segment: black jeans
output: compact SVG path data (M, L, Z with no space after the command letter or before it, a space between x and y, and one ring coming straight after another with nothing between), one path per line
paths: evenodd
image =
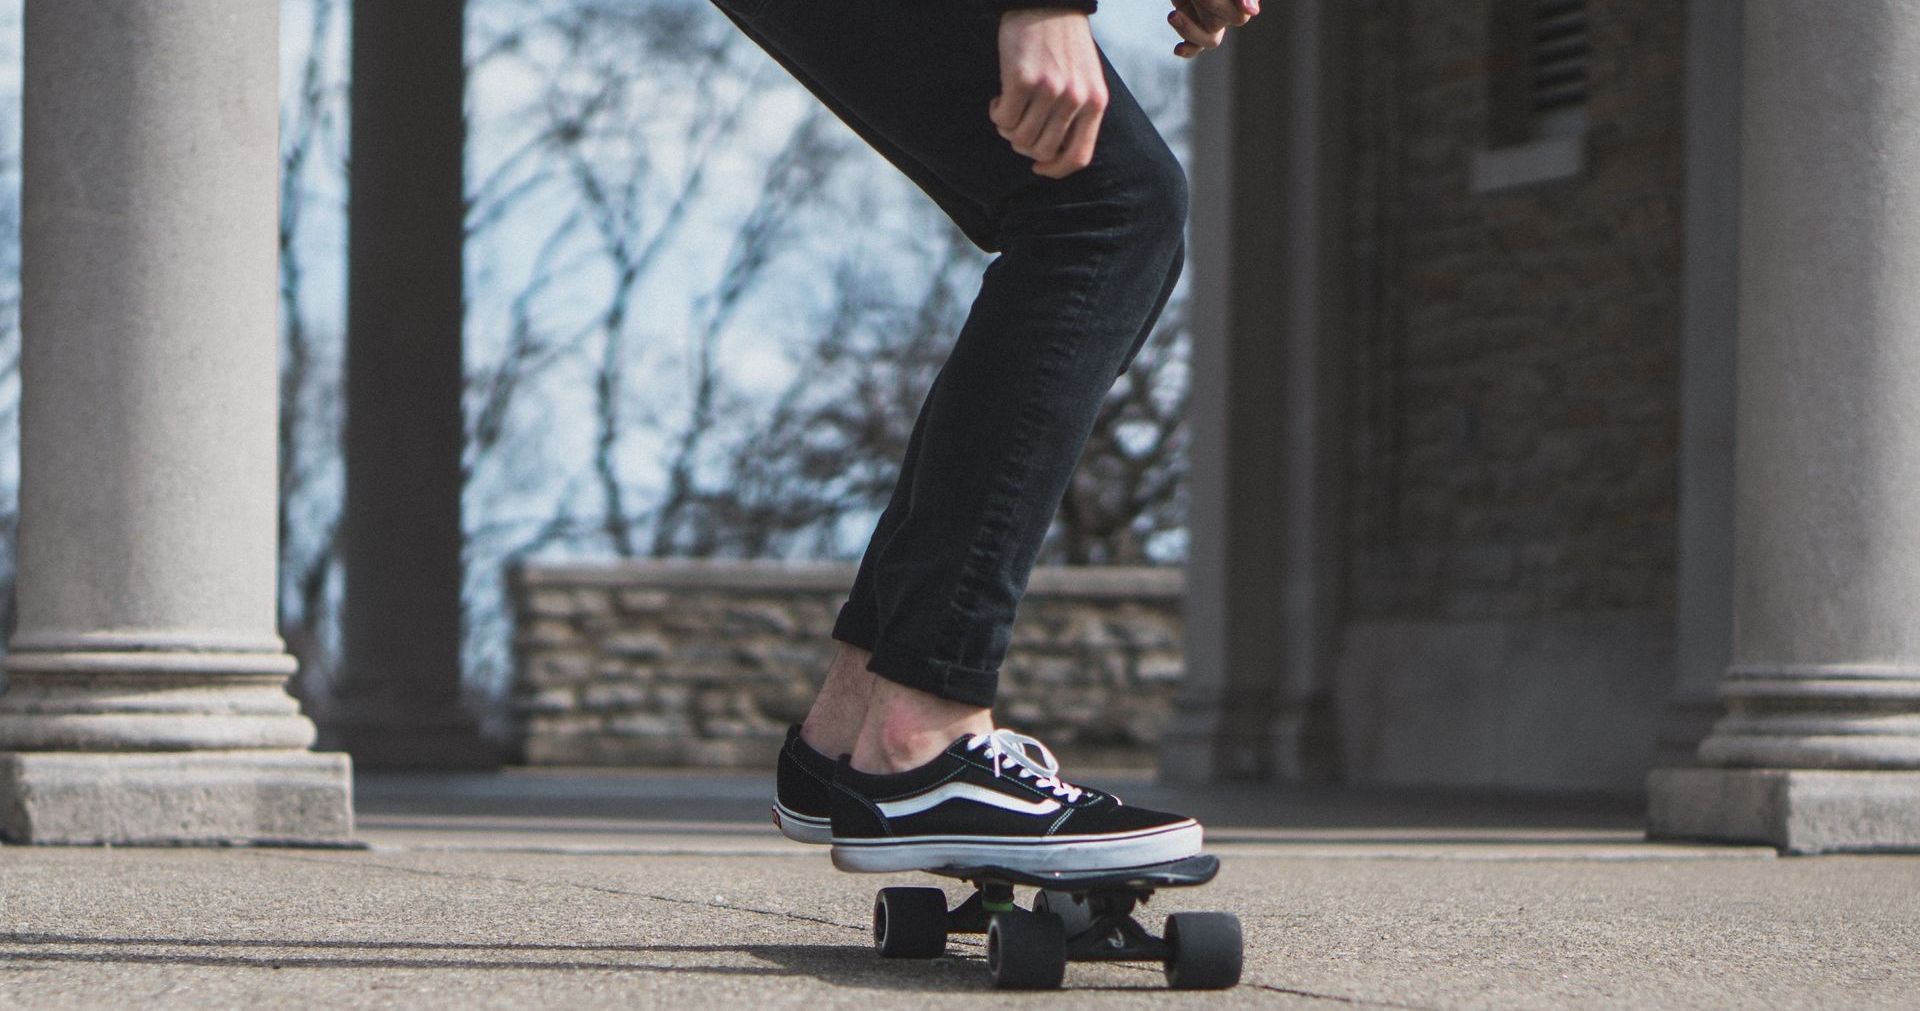
M1019 601L1106 394L1143 344L1175 284L1183 259L1188 192L1181 167L1110 65L1105 69L1111 97L1092 166L1061 181L1043 178L998 135L987 113L999 89L997 19L964 0L713 0L744 31L874 148L918 184L982 250L999 253L916 419L899 476L835 624L833 638L872 651L869 670L891 681L962 703L991 706Z

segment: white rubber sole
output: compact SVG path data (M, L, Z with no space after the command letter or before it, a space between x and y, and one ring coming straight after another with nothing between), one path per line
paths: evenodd
M832 861L839 870L862 873L876 873L972 866L995 866L1031 872L1091 871L1175 861L1202 852L1203 827L1191 819L1167 826L1121 835L1015 838L934 836L879 840L833 840Z
M802 815L785 808L776 801L772 809L772 818L779 831L788 838L797 842L820 845L830 844L832 840L830 820Z

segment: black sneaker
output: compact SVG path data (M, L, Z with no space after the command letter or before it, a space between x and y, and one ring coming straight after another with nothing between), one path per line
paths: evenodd
M825 844L832 842L830 816L830 786L835 769L835 761L801 740L799 724L788 730L786 741L779 754L776 770L776 796L772 811L775 826L788 838L804 843Z
M963 737L927 765L894 775L869 775L854 771L844 757L836 767L832 793L832 860L845 871L883 872L953 867L996 866L1032 872L1093 870L1137 866L1180 859L1200 853L1203 829L1193 818L1126 806L1110 794L1065 783L1057 777L1057 759L1037 740L1006 730Z

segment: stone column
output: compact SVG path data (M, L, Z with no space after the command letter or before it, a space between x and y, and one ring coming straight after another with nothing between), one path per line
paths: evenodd
M1686 243L1681 336L1682 371L1676 629L1677 673L1657 742L1660 766L1692 765L1697 747L1721 711L1717 691L1729 661L1732 634L1735 392L1734 377L1737 326L1741 92L1740 87L1741 5L1720 0L1689 0L1686 64Z
M351 752L361 767L468 768L498 764L461 700L462 478L462 252L464 233L463 0L364 0L355 4L352 33L347 388L345 455L343 670L323 723L328 742Z
M17 842L341 841L352 828L346 756L308 753L314 731L283 687L296 665L276 634L277 4L213 0L129 0L113 3L31 0L25 5L21 481L17 630L10 643L7 693L0 697L0 833Z
M1920 150L1920 23L1905 0L1765 0L1744 8L1742 154L1733 657L1721 694L1726 710L1698 751L1703 768L1661 770L1650 781L1650 835L1760 841L1794 852L1920 848L1920 457L1920 187L1912 181Z
M1337 238L1340 233L1341 68L1343 2L1276 5L1195 66L1191 173L1192 451L1185 676L1162 747L1162 776L1171 779L1272 778L1311 780L1331 777L1335 744L1327 696L1336 636L1340 534L1337 508L1340 368Z

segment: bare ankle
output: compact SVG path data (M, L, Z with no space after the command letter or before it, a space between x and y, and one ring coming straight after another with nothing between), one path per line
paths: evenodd
M807 745L831 758L852 752L864 721L875 676L865 668L871 653L857 646L840 642L821 689L802 723L801 738Z
M881 679L876 679L859 735L852 752L852 766L858 771L877 774L897 772L921 766L943 752L959 735L985 733L992 729L991 710L962 704Z

